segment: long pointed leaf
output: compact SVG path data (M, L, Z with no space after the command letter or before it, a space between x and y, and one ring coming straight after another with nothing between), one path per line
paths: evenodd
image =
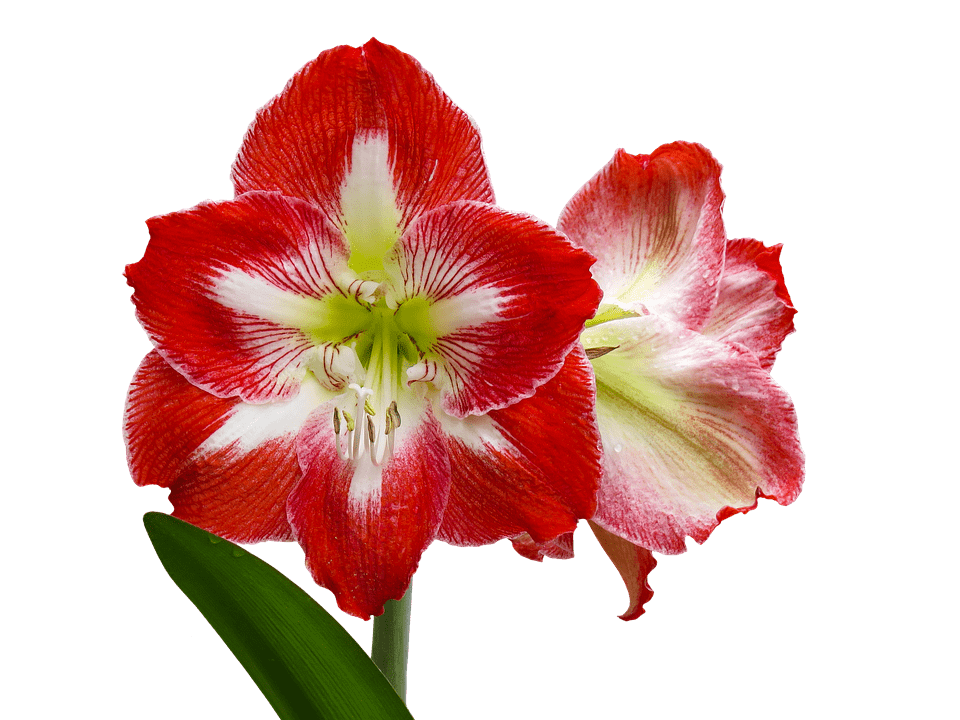
M307 594L278 571L236 545L163 513L146 513L143 524L166 571L210 623L245 668L282 720L413 720L411 715L382 674L348 633Z

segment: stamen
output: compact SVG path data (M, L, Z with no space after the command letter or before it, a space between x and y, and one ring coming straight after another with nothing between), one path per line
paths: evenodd
M607 346L592 348L586 348L585 353L588 360L593 360L603 356L621 347L619 346Z
M356 394L346 404L352 406L353 416L342 409L344 403L340 403L339 412L344 417L335 419L335 424L347 425L343 443L349 460L359 464L367 461L367 452L371 464L378 467L392 459L395 442L394 434L402 421L394 395L401 382L401 369L397 367L398 357L397 331L392 325L392 314L387 313L378 305L374 310L381 322L380 333L373 333L368 353L358 355L366 361L363 374L357 372L355 381L346 386Z
M401 417L399 413L396 401L392 400L386 412L387 417L391 420L391 426L398 429L401 425Z
M343 444L344 435L336 434L336 447L338 455L341 459L346 460L350 460L349 445L345 448Z
M334 407L333 414L333 426L335 434L336 449L339 457L344 460L350 460L349 446L345 449L343 446L343 440L344 436L340 433L342 428L340 413L338 409ZM349 437L349 431L345 434Z

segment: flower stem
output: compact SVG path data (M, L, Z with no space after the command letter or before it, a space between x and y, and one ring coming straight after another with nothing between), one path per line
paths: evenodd
M383 614L374 618L371 658L391 684L401 699L405 701L410 622L412 601L412 585L400 601L390 600L385 603Z

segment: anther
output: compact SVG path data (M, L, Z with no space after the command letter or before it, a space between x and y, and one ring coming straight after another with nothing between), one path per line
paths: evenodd
M340 434L341 427L340 418L339 412L337 408L334 408L333 413L333 425L336 436Z
M586 348L585 351L588 360L593 360L603 356L621 347L619 346L608 346L592 348Z
M388 418L390 419L392 427L397 428L401 427L401 419L395 399L390 404L386 412Z
M368 436L371 444L375 441L375 427L373 421L368 415L366 419Z
M353 432L355 428L354 418L345 410L342 412L347 428L348 432Z
M365 413L370 416L375 416L375 410L370 401L369 397L365 398L364 409Z

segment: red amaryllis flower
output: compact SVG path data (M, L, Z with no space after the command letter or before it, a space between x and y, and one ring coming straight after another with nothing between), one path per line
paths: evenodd
M785 336L793 331L793 309L779 264L780 245L769 249L754 240L727 240L721 217L720 166L703 146L677 142L657 149L653 154L633 156L621 151L565 207L558 226L570 239L599 258L592 271L604 294L601 306L581 337L594 369L597 388L597 414L604 448L603 476L591 527L627 584L631 603L623 619L637 618L652 594L646 578L656 563L650 551L671 554L684 552L686 536L702 543L725 517L754 509L760 496L788 504L799 495L804 468L792 401L770 378L769 370ZM569 557L573 550L568 536L543 547L526 538L514 540L518 550L527 557Z
M298 73L279 96L260 111L244 141L233 171L236 198L149 220L150 241L142 261L126 268L138 317L156 347L138 370L129 393L125 427L130 465L135 482L168 487L176 516L240 542L295 539L302 545L315 580L333 591L342 610L363 617L379 613L386 599L402 597L424 548L436 537L457 544L480 544L523 533L546 542L593 514L600 462L589 365L576 339L601 297L589 270L593 259L543 222L496 208L475 127L411 57L373 40L361 48L339 47L322 54Z

